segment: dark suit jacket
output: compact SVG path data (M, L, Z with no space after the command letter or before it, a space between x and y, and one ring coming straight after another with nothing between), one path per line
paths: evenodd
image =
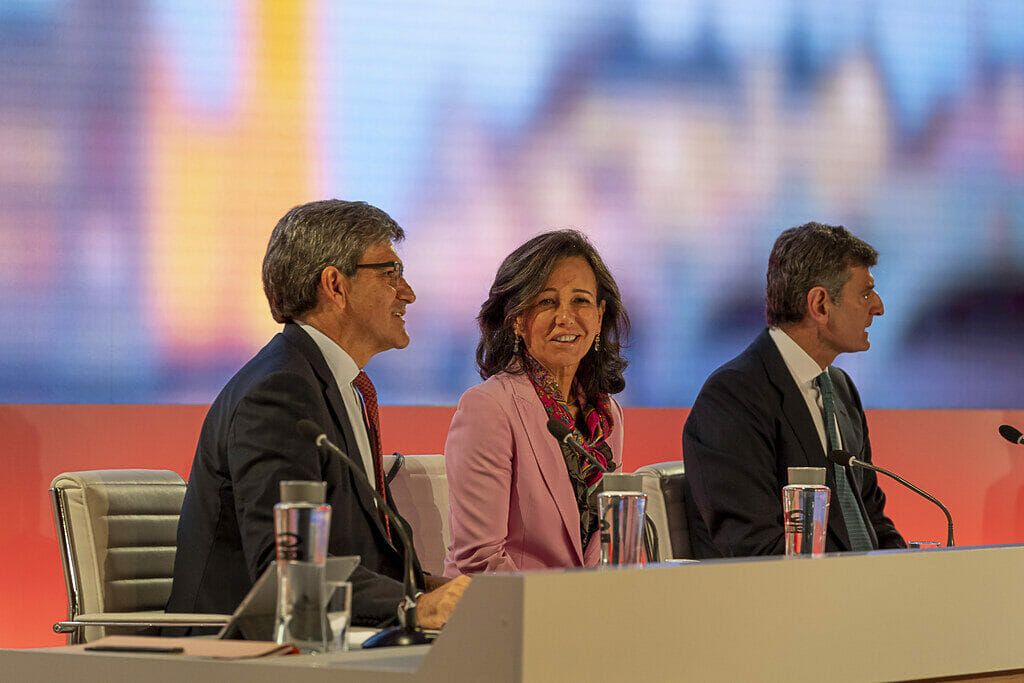
M167 608L170 612L232 613L275 555L272 511L279 498L280 480L321 480L327 482L326 499L333 509L328 553L335 555L360 555L363 562L353 575L353 623L375 626L393 620L402 597L402 554L388 541L370 494L354 477L364 477L362 460L335 380L314 340L296 324L289 324L231 379L211 407L203 425L179 521L172 589ZM305 418L313 419L340 448L351 455L361 472L352 472L336 456L322 453L296 430L296 421Z
M827 461L807 405L774 342L765 329L743 353L714 372L702 387L684 427L683 448L687 479L701 519L693 520L698 528L693 535L697 557L768 555L784 553L781 489L788 483L787 467L826 467L828 487L835 491L833 468ZM828 368L836 390L836 413L845 449L865 462L872 460L868 430L859 395L848 376L836 367ZM904 540L884 512L885 498L873 472L855 467L851 478L875 548L905 548ZM850 541L839 503L833 494L828 517L827 551L850 550Z

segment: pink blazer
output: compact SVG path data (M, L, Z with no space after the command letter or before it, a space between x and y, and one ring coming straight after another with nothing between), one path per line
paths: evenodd
M445 561L445 576L492 571L511 571L540 568L594 566L600 559L600 541L592 537L584 556L579 531L579 515L560 446L547 430L548 417L527 376L501 373L464 392L452 421L445 447L445 462L449 491L451 541ZM607 440L615 462L621 464L623 425L621 408L612 400L614 426Z

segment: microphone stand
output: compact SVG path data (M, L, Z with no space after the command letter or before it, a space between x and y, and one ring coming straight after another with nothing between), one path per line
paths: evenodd
M883 474L893 479L938 506L945 515L947 522L947 547L955 547L952 516L946 506L935 497L897 474L879 466L860 460L847 452L835 450L830 454L836 457L832 460L842 465L857 466Z
M387 628L367 639L363 644L364 649L379 647L404 646L428 644L434 639L417 626L416 605L416 597L417 591L413 561L413 546L404 525L395 512L369 483L361 471L343 450L330 441L326 435L310 420L300 420L297 426L301 434L308 437L314 434L314 445L321 450L326 449L340 458L343 463L353 471L356 480L370 492L379 509L390 518L392 531L396 533L403 546L403 586L405 595L399 611L400 625Z
M590 453L584 448L573 438L571 429L559 421L555 418L551 418L546 425L550 433L561 443L566 445L596 468L603 473L609 473L615 469L613 462L611 469L601 464L594 455Z

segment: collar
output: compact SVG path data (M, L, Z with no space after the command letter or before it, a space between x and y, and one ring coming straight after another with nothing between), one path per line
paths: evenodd
M778 327L769 328L769 335L776 346L784 362L792 377L801 388L813 384L815 380L823 371L816 361L786 333Z
M354 361L342 347L313 326L298 322L297 324L312 338L321 352L327 364L339 387L349 385L354 381L360 370Z

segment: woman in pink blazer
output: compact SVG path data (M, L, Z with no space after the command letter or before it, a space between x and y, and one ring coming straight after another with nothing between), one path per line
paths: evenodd
M595 491L604 470L613 471L621 465L623 426L621 409L610 395L623 390L626 362L619 353L629 325L617 285L598 253L583 234L572 229L541 233L512 252L501 265L478 318L482 337L477 349L477 363L484 382L463 394L446 439L445 460L449 489L451 541L444 566L447 577L480 572L596 565L600 558ZM571 436L602 468L553 437L547 426L554 419L571 430Z

